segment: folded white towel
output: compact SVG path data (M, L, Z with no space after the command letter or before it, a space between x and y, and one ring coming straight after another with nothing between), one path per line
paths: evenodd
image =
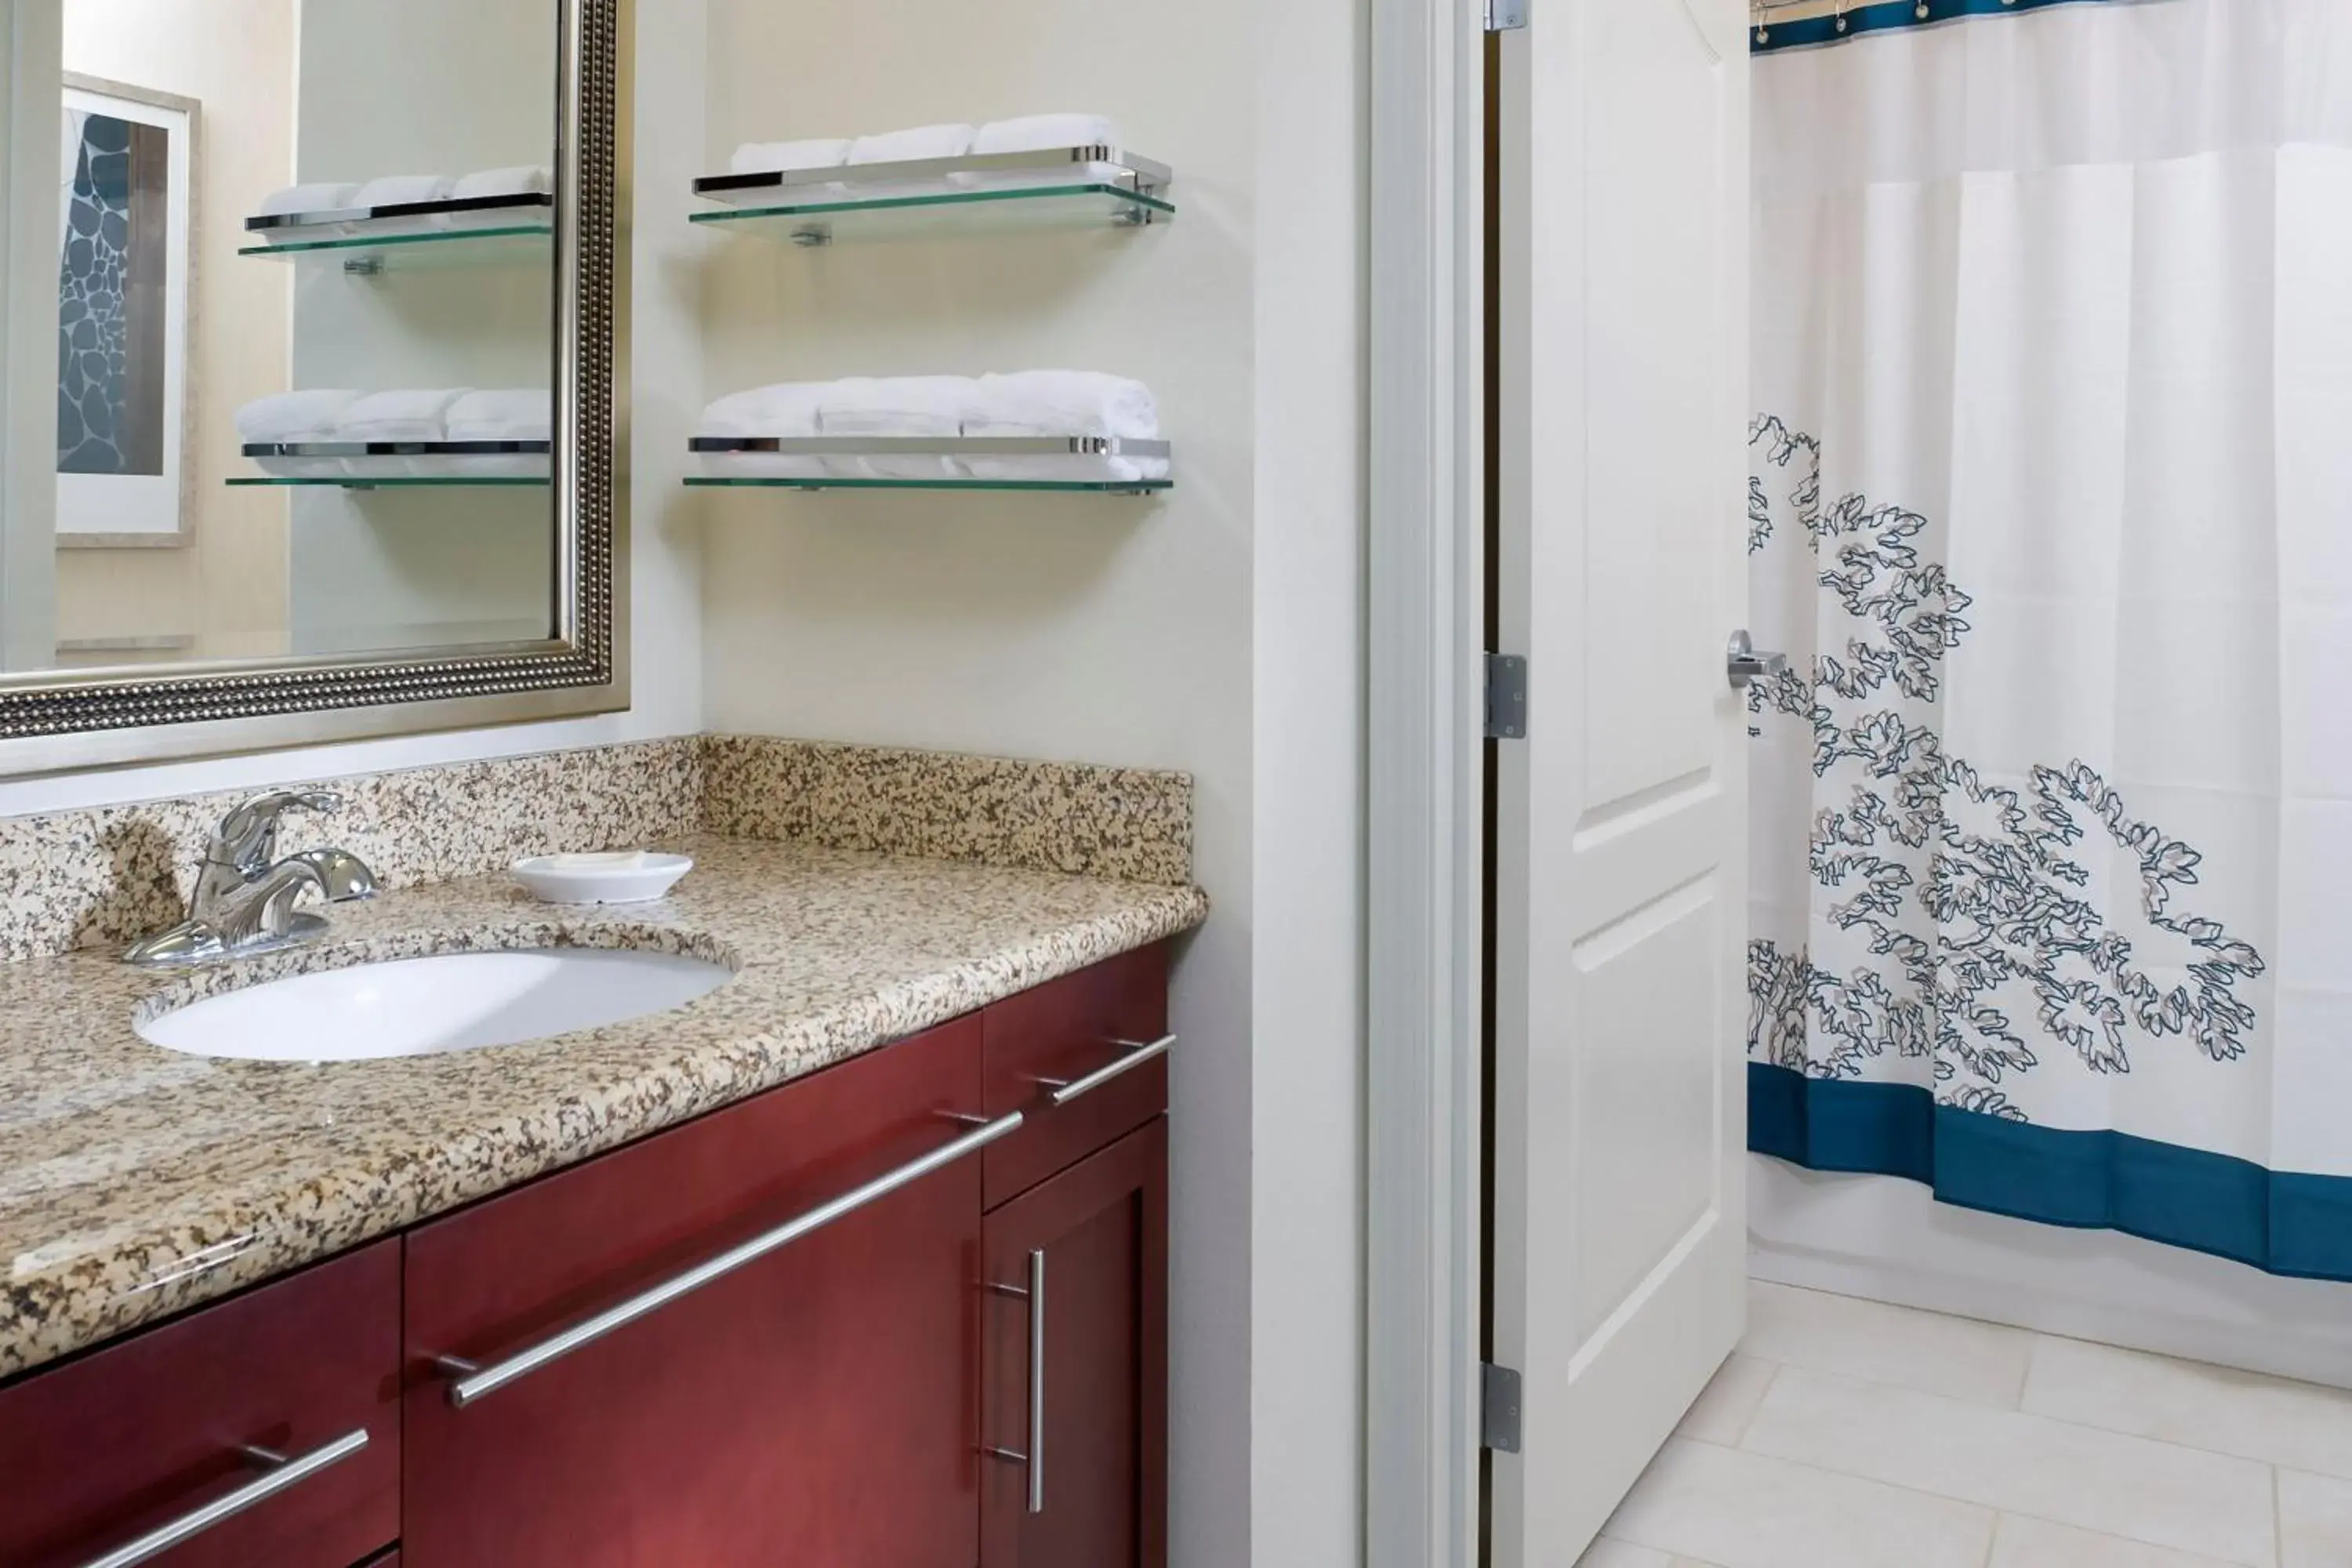
M241 444L289 444L336 440L341 415L363 395L352 390L316 389L274 395L248 403L236 411L234 421ZM267 474L292 478L316 478L342 472L342 464L334 458L273 457L254 458L255 465Z
M829 389L829 383L786 383L752 389L723 397L709 405L698 425L698 434L737 437L814 437L819 433L818 414L822 398Z
M722 397L708 406L697 428L698 436L811 438L818 435L818 408L826 383L787 383L756 388ZM717 477L813 479L825 477L856 477L865 471L854 459L832 463L815 456L796 454L705 453L701 463L706 472Z
M979 130L970 151L976 154L999 153L1097 145L1115 148L1119 145L1116 123L1108 116L1076 113L1054 113L1022 117L987 123Z
M551 195L553 190L553 172L546 165L522 165L480 171L459 177L452 184L448 194L453 198L470 199L531 195Z
M918 127L856 139L845 160L852 165L957 157L970 153L978 131L971 124L955 123Z
M453 405L472 389L403 389L370 393L361 397L345 409L338 424L339 436L345 440L412 442L445 440L447 416Z
M234 423L241 442L257 444L332 439L346 411L364 395L354 390L314 389L271 395L247 404L235 411Z
M853 142L846 139L811 139L781 142L742 144L736 149L729 163L731 174L785 172L838 166L848 160Z
M264 198L258 209L259 216L288 216L348 209L352 206L360 186L350 182L319 182L294 185L278 191Z
M852 378L830 384L821 395L818 418L820 433L826 437L954 437L962 434L964 418L976 391L976 382L961 376L922 376L919 377ZM872 478L924 479L954 477L964 471L952 457L875 457L862 458L862 467Z
M454 400L445 415L446 440L456 441L549 440L551 436L552 395L544 387L470 391Z
M362 397L344 412L337 431L337 439L352 442L399 443L437 442L446 439L446 416L451 406L470 389L403 389L373 393ZM343 458L345 471L360 478L419 472L416 462L406 456L383 455Z
M1160 436L1155 399L1150 388L1139 381L1095 372L1049 370L983 376L977 384L964 420L965 434L977 437L1091 436L1147 439Z
M353 198L352 205L369 208L434 202L446 199L451 195L455 182L446 175L422 174L385 176L372 180L360 186Z

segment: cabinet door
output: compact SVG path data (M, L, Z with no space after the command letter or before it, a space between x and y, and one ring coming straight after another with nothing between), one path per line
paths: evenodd
M841 1568L971 1568L976 1544L980 1169L976 1157L953 1163L457 1409L434 1359L452 1353L486 1364L512 1354L967 1133L942 1115L978 1104L978 1024L971 1019L883 1049L413 1231L407 1258L407 1459L402 1548L405 1568L771 1567L790 1562Z
M982 1568L1165 1568L1166 1546L1167 1136L1164 1117L989 1214L985 1223L986 1312L982 1443L989 1454L982 1514Z
M153 1560L162 1568L346 1568L398 1535L400 1412L393 1393L399 1355L399 1243L388 1239L211 1306L0 1390L0 1563L9 1568L68 1568L121 1549L252 1487L273 1494L204 1529ZM296 1461L271 1473L247 1457L250 1447Z

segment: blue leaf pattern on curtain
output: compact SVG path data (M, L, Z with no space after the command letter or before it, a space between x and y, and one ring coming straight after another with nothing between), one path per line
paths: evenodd
M1848 781L1818 797L1808 858L1820 899L1813 917L1862 939L1870 962L1839 974L1768 939L1749 944L1750 1057L1820 1079L1860 1079L1874 1058L1926 1058L1941 1105L2017 1121L2029 1120L2001 1086L2042 1066L2046 1052L2073 1052L2095 1074L2130 1073L2135 1054L2183 1045L2221 1064L2242 1059L2256 1016L2233 987L2265 968L2256 949L2190 908L2200 853L2133 815L2111 783L2080 759L2033 766L2021 789L1987 781L1966 758L1948 753L1932 716L1949 654L1969 634L1969 598L1923 550L1924 515L1853 494L1824 501L1820 441L1764 415L1750 430L1749 551L1805 550L1821 588L1821 649L1810 672L1796 668L1750 686L1751 735L1777 723L1806 727L1815 778ZM2105 845L2137 865L2141 910L2149 927L2179 938L2194 957L2161 965L2142 955L2092 900L2084 852Z

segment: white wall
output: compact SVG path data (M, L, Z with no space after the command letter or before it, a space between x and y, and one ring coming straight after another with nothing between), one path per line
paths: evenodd
M854 0L718 0L712 9L709 157L716 169L734 144L1067 108L1115 114L1132 150L1173 164L1180 216L1165 233L1000 238L808 253L750 236L713 237L707 302L712 395L784 379L1068 364L1138 375L1155 386L1176 452L1177 489L1162 502L1090 498L730 494L713 505L707 598L708 715L713 728L1188 769L1198 780L1198 873L1215 911L1178 967L1173 1099L1172 1561L1188 1568L1354 1562L1360 1555L1360 809L1361 46L1358 0L1162 0L1110 7L1073 0L875 6Z
M702 402L699 281L686 226L689 182L702 163L701 127L673 109L639 117L632 175L636 191L633 285L635 457L625 475L631 499L633 542L634 710L584 720L412 737L211 761L0 781L0 816L208 790L256 787L287 780L691 733L701 729L700 557L693 496L682 488L684 443ZM674 106L699 101L705 66L703 0L645 0L638 7L635 68L648 103Z

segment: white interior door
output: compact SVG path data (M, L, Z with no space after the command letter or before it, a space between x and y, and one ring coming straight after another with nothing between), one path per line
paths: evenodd
M1524 1373L1522 1451L1493 1459L1492 1561L1500 1568L1572 1565L1741 1333L1744 1308L1746 707L1727 679L1726 645L1745 612L1747 83L1744 0L1535 0L1527 30L1505 35L1501 91L1499 518L1500 643L1530 658L1529 734L1499 746L1493 1220L1493 1357Z

